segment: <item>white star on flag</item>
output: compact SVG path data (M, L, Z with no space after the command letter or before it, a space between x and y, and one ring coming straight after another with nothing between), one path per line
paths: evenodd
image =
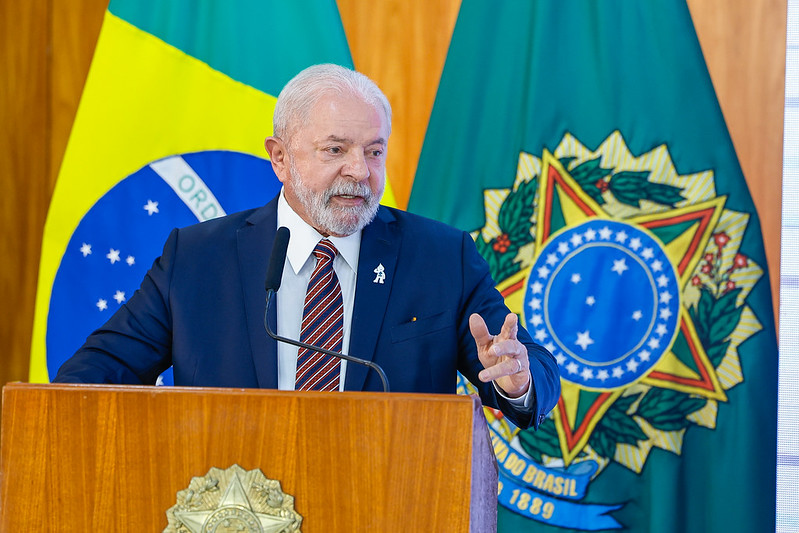
M631 238L629 245L630 248L637 251L641 246L641 242L640 238L636 237L632 239Z
M600 381L604 382L609 376L608 372L603 369L598 371L597 377Z
M616 236L615 240L620 243L624 243L628 237L627 233L623 231L619 231Z
M125 296L125 292L121 291L122 290L117 290L113 298L119 304L123 303L126 299Z
M632 319L636 321L640 320L642 317L643 316L641 311L639 310L635 310L632 315Z
M629 268L626 264L626 261L623 257L622 259L614 260L613 263L612 271L617 273L620 275Z
M86 257L92 253L91 246L90 244L84 243L83 243L80 249L81 254L82 253L83 257Z
M581 280L581 275L578 273L573 273L571 277L571 282L574 284L578 284Z
M578 332L577 335L578 339L574 342L579 346L585 351L589 345L593 344L594 340L590 338L590 331L586 330L585 332Z
M587 305L592 306L596 303L596 300L594 296L590 295L586 298L585 302Z
M538 276L541 278L545 278L549 275L550 271L546 266L542 266L538 268Z
M120 251L115 249L111 248L109 252L109 253L105 256L110 260L111 264L115 264L116 262L120 261Z
M151 216L155 213L159 213L158 204L158 202L155 202L149 199L148 198L147 203L147 204L143 206L143 209L147 211L148 212L148 216Z
M652 338L646 344L653 350L657 349L659 347L660 343L658 339Z
M580 375L585 380L593 379L593 371L587 367L582 370L582 371Z
M129 255L126 259L126 262L129 266L133 266L135 263L135 259L134 257Z
M100 311L103 311L107 309L107 301L101 298L97 301L96 305Z
M608 240L611 236L612 235L612 231L606 226L602 228L599 231L600 238L604 240Z

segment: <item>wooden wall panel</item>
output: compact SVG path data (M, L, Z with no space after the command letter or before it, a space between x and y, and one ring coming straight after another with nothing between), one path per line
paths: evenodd
M387 172L399 206L404 208L407 204L423 141L461 0L439 0L428 2L409 2L405 0L384 0L367 4L360 0L337 0L355 67L378 83L391 102L393 115L393 129L388 151Z
M27 379L28 357L42 230L51 192L48 179L51 162L49 143L51 118L49 103L50 88L49 53L50 2L0 2L0 191L0 225L2 232L0 239L0 351L0 378L2 382Z
M776 319L779 307L779 290L784 96L787 0L764 0L755 2L744 0L689 0L689 5L700 42L736 151L760 218L765 245Z
M74 0L68 3L49 0L25 2L0 2L0 129L0 184L2 188L0 287L0 342L0 382L26 379L42 231L52 189L91 58L107 0ZM781 201L782 130L786 0L688 0L694 20L731 134L762 220L774 293L778 295L780 205ZM438 0L430 2L338 0L356 66L383 86L394 107L394 129L390 146L389 171L401 206L407 201L418 157L460 0Z

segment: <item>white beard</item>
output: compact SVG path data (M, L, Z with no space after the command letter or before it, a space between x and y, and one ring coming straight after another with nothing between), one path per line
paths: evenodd
M293 190L299 201L310 218L313 226L328 234L340 236L347 236L361 230L373 220L376 215L383 192L382 188L376 196L366 183L356 183L344 178L338 178L327 190L317 193L307 187L302 176L296 167L292 158L290 162L290 173L294 185ZM331 198L340 195L347 195L363 197L364 201L363 205L348 207L331 204Z

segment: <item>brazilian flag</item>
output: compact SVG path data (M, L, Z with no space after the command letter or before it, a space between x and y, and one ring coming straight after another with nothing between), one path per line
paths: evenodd
M583 0L504 2L463 0L415 178L408 209L470 230L510 308L519 314L533 337L552 352L559 364L563 394L551 415L537 431L516 429L497 414L489 413L493 443L500 467L499 532L626 531L643 533L773 531L775 527L777 344L761 228L706 68L685 0Z
M171 229L266 203L280 188L266 156L262 141L272 133L272 113L278 92L297 72L312 64L330 62L352 67L352 61L335 1L286 2L278 0L169 0L112 0L107 10L49 210L45 228L36 305L30 376L32 382L46 382L94 329L103 323L137 288Z

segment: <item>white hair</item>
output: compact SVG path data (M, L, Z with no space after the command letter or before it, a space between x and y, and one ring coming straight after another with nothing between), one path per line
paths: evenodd
M348 94L362 98L365 102L384 112L390 134L392 113L388 100L376 83L362 73L334 64L318 64L306 68L289 81L279 94L273 116L273 134L287 142L296 129L307 124L310 117L310 111L318 100L326 93Z

